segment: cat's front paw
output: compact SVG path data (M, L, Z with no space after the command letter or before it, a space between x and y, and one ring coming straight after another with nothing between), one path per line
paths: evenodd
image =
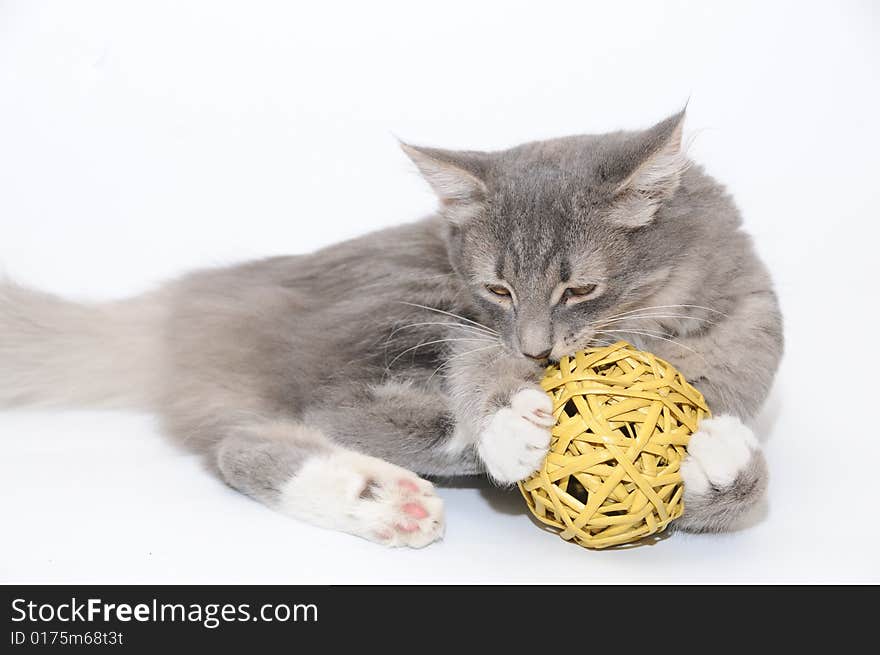
M767 468L757 440L751 430L737 418L727 415L702 420L697 432L693 434L687 447L688 455L680 466L684 485L685 514L678 522L679 527L696 532L728 530L735 527L741 520L763 497L767 484Z
M759 448L757 440L751 430L737 418L729 415L721 415L716 417L705 419L700 423L698 431L692 436L687 447L688 456L682 464L682 474L688 496L703 495L709 492L711 488L722 489L731 486Z
M480 436L478 451L491 478L500 484L512 484L525 478L538 469L547 453L550 442L550 429L555 423L552 413L552 401L546 393L539 389L530 387L520 390L512 396L510 406L497 410Z

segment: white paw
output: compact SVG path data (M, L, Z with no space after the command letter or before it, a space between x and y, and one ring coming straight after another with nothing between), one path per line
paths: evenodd
M682 463L681 470L686 495L703 495L713 488L723 488L732 485L738 475L746 466L759 446L758 442L751 430L737 418L729 415L723 415L703 420L700 424L698 431L692 436L687 447L688 455Z
M497 410L480 436L478 452L492 478L501 484L510 484L524 479L540 467L547 453L550 442L550 429L555 423L552 413L552 402L548 395L539 389L528 388L518 391L512 398L510 407Z
M443 502L436 494L432 484L409 471L378 459L348 451L340 450L328 456L317 456L307 461L296 475L282 489L280 508L285 513L321 526L350 533L390 546L423 547L441 538L444 532Z

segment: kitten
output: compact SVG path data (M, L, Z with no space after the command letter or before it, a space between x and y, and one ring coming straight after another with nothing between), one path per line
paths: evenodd
M681 142L683 111L644 131L572 137L525 144L502 152L457 152L402 145L440 200L439 213L423 220L363 236L308 255L272 258L223 269L195 272L134 299L88 306L6 283L0 284L0 404L135 406L156 410L168 432L203 452L227 484L290 516L393 546L422 547L442 537L443 504L425 477L488 474L497 484L510 485L534 472L548 451L551 403L537 385L546 362L578 349L623 338L672 362L705 396L714 414L692 438L684 468L686 512L677 527L695 531L728 530L763 496L767 473L757 440L743 422L755 415L770 387L783 347L781 316L768 274L741 229L739 211L721 186L685 158Z

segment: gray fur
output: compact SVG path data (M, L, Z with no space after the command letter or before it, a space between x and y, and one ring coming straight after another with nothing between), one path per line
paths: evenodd
M326 403L318 403L305 414L305 423L319 426L339 443L356 451L366 453L425 475L442 476L476 474L482 470L474 452L469 450L464 453L447 453L444 447L455 430L455 419L447 395L436 391L428 391L413 385L396 382L388 382L380 385L348 389L344 395L329 396Z
M686 493L684 514L672 524L677 529L695 532L722 532L741 525L745 516L760 502L766 492L768 476L766 462L762 453L757 450L731 485L724 487L712 487L707 494L691 495Z
M293 474L304 457L332 442L429 475L475 474L484 470L473 445L491 413L508 402L512 393L539 380L543 364L522 356L551 348L553 358L600 341L624 338L672 362L704 393L714 413L753 417L766 396L782 353L782 320L769 276L740 227L740 214L722 186L684 158L680 150L681 113L645 131L571 137L531 143L497 153L462 153L404 146L441 199L441 212L420 221L369 234L307 255L271 258L228 268L199 271L167 284L159 293L112 306L84 307L6 286L0 294L0 363L15 375L0 374L0 402L88 402L113 394L107 382L82 381L87 393L71 392L70 378L108 371L111 385L124 386L129 373L145 387L138 399L159 413L169 432L214 458L222 475L233 486L270 504L285 476ZM762 463L744 481L687 510L690 530L716 529L763 492L765 471ZM564 282L574 286L598 284L599 296L572 305L553 301ZM119 333L131 336L132 317L140 316L141 338L94 339L95 323L121 326ZM487 291L485 284L502 280L517 296L517 309ZM626 320L600 325L619 312L670 305L664 310L633 311ZM320 432L327 438L299 440L300 425ZM80 350L76 359L59 355L71 346ZM34 367L23 386L17 377ZM118 364L96 367L91 360Z
M309 458L329 452L329 446L315 435L304 434L307 430L294 426L275 425L268 429L250 433L246 430L231 433L218 444L216 462L220 473L230 486L270 506L277 504L282 485L292 478Z
M164 351L161 337L166 318L167 304L160 293L150 293L134 299L94 305L71 302L50 294L25 288L0 278L0 405L84 405L106 407L141 407L155 401L161 378L156 362L160 360Z

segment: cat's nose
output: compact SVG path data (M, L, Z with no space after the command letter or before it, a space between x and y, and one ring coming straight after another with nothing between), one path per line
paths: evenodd
M553 348L549 348L539 353L535 354L523 351L523 355L528 358L537 361L544 361L548 359Z

